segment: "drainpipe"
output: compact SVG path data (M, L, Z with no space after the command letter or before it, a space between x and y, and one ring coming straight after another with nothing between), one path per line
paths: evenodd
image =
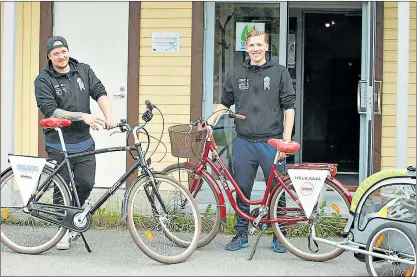
M398 26L397 55L397 75L396 122L396 168L407 168L408 148L408 104L409 82L409 34L410 30L409 26L410 16L410 6L409 2L398 2Z
M4 13L3 22L4 26L3 51L3 57L1 57L1 91L1 171L2 171L10 166L8 162L8 153L14 153L14 109L15 103L14 99L15 91L15 60L16 38L16 2L4 2Z

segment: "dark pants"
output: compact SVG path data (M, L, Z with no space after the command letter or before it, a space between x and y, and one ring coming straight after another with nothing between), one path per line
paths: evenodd
M81 207L88 198L94 185L95 178L96 164L96 160L95 155L90 155L69 159L70 163L71 169L74 175L74 181L77 191L80 202ZM64 155L54 148L46 147L46 151L49 158L56 160L59 165L64 159ZM70 186L70 177L67 169L67 165L64 165L58 173L62 176L66 183ZM55 187L54 192L54 197L53 202L62 204L62 200L60 192ZM88 151L95 149L95 145L93 145ZM76 206L75 198L73 205Z
M233 143L233 176L238 185L247 199L251 200L251 194L254 182L259 165L261 166L265 178L265 182L267 182L274 160L277 150L266 142L250 142L235 136ZM236 219L235 230L239 233L248 233L248 221L236 214ZM244 213L249 214L250 210L250 206L242 200L241 200L239 196L236 196L237 205ZM277 170L283 173L286 164L285 161L278 161ZM273 187L277 182L276 177L273 181Z

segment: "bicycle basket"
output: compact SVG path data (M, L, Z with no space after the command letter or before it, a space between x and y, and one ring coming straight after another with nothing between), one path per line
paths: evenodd
M178 125L172 126L168 128L171 146L171 153L174 157L185 158L192 158L200 156L203 152L203 150L207 133L207 130L198 130L196 126L192 126L185 124Z

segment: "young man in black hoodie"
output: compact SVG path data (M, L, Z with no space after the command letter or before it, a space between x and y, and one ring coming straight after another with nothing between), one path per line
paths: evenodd
M99 130L99 126L108 129L117 126L113 120L111 106L104 87L89 65L81 63L69 56L69 48L65 38L58 36L49 38L46 44L48 62L45 68L37 77L34 82L37 105L45 118L53 117L58 118L62 117L70 119L72 123L69 127L61 128L68 153L78 153L95 149L95 144L90 132L90 127L95 130ZM74 174L74 179L81 206L83 205L89 196L94 185L96 166L96 160L94 155L71 159L71 168ZM60 153L62 149L58 132L52 129L45 129L45 148L49 158L54 159L59 163L65 158ZM72 239L76 239L77 233L67 232L61 241L57 244L57 248L63 250L68 249ZM92 115L90 109L90 97L97 101L104 117ZM59 173L69 185L70 179L68 171L65 166ZM54 197L54 203L59 203L62 198ZM60 195L58 191L54 191L54 195Z
M268 35L255 28L246 37L246 51L250 57L245 63L232 69L228 73L223 85L223 92L221 101L216 110L229 109L231 105L235 105L235 112L246 116L245 120L235 120L237 136L233 141L233 175L237 183L246 197L250 199L251 193L257 170L260 164L266 179L268 177L276 154L276 149L267 143L268 138L281 138L290 141L295 117L295 103L296 97L291 78L287 69L276 62L267 60L265 54L268 49ZM237 221L235 227L237 234L226 246L226 250L234 251L248 246L248 221L237 215ZM285 253L286 251L274 235L272 246L274 252ZM250 206L237 196L237 205L242 211L249 214ZM285 170L285 153L280 153L278 168L281 172ZM208 124L213 124L221 113L217 112L208 120ZM285 115L285 127L284 124L284 113Z

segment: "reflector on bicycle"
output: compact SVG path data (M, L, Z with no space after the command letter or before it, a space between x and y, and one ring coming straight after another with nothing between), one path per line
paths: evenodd
M7 219L8 217L8 210L9 209L5 208L3 209L2 210L2 219Z
M44 128L51 128L62 127L66 127L70 126L72 122L68 119L64 118L45 118L40 121L40 126Z
M288 174L296 191L298 197L305 212L307 218L310 218L314 207L316 204L324 183L326 179L329 172L328 170L317 170L289 169Z
M279 151L285 153L291 154L295 153L300 149L300 145L298 142L292 141L287 141L282 139L278 139L270 138L272 139L268 139L268 144L272 145L274 147Z
M46 159L37 157L27 156L20 156L9 154L9 159L20 193L23 201L23 205L26 206L31 195L35 190L39 180L40 175L46 163Z

